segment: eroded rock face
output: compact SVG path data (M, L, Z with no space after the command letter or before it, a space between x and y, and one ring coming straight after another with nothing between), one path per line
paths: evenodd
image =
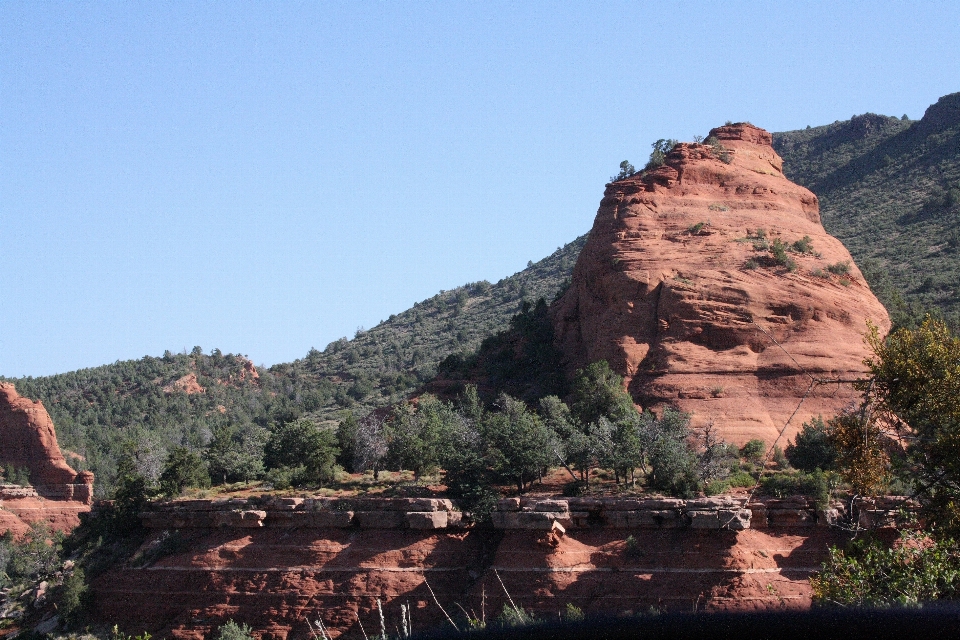
M870 290L845 247L822 228L816 195L786 179L769 133L750 124L734 124L710 131L724 146L730 163L723 162L709 145L678 144L661 168L608 185L588 240L575 268L571 288L552 308L556 336L571 371L603 358L623 377L639 405L654 409L669 404L693 413L694 426L713 421L725 439L740 444L754 437L773 442L815 378L851 379L863 374L867 348L862 339L870 320L885 333L890 325L887 313ZM819 414L829 418L858 396L849 384L814 386L784 435L791 438L804 421ZM770 244L777 238L789 245L809 236L814 253L789 254L797 270L778 265L769 251L756 251L760 228Z
M36 500L25 502L22 509L37 517L24 516L28 521L45 518L43 502L63 502L78 503L88 509L93 499L93 475L90 471L77 472L68 465L59 447L53 423L41 402L20 397L12 383L0 383L0 464L29 469L30 481L38 494ZM58 516L65 508L75 520L78 508L73 505L52 505L48 506L56 524L63 519ZM5 500L5 508L15 511L17 496L10 500Z
M689 611L693 601L703 610L736 611L810 607L812 593L808 578L826 558L828 545L842 542L843 531L829 527L830 515L803 497L747 502L746 496L725 496L685 500L669 498L507 498L498 503L492 528L464 526L450 500L421 498L299 498L268 496L245 499L197 500L151 503L141 517L151 532L140 551L148 564L120 563L92 581L95 620L118 625L127 632L196 639L211 637L227 618L251 625L261 638L310 638L305 620L320 616L334 637L359 637L379 629L378 598L389 626L398 619L401 605L412 606L416 632L441 630L446 622L433 597L450 612L460 605L494 617L507 604L501 581L517 605L549 620L570 602L593 616L646 611L652 606L670 611ZM872 513L885 517L904 504L902 499L876 503ZM178 543L172 553L160 552L172 535ZM629 550L628 535L637 543Z

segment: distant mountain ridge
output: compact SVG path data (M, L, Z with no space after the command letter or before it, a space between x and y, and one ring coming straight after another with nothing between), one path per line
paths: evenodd
M870 114L825 126L774 134L774 148L783 157L785 175L818 195L825 228L848 247L876 294L888 308L895 323L908 324L926 309L938 309L956 327L960 322L960 160L960 92L941 97L918 122Z

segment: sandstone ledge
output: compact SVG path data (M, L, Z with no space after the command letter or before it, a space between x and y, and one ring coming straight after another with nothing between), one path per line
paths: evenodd
M558 524L562 529L690 529L705 530L786 529L832 526L845 516L845 506L838 502L819 510L812 500L802 496L780 499L756 499L748 503L746 498L722 496L686 500L671 498L504 498L492 514L493 528L503 530L554 530ZM469 521L451 500L430 498L282 498L263 496L246 499L166 501L153 503L140 515L144 526L151 529L288 528L352 528L370 530L456 530L470 527ZM859 513L862 526L889 526L904 503L902 499L891 497L865 503Z

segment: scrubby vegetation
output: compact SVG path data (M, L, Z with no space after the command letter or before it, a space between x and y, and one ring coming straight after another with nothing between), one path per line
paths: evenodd
M870 285L892 315L896 326L917 327L928 310L938 310L954 329L960 317L960 257L957 224L960 219L960 122L957 117L960 94L944 95L919 122L869 113L824 126L774 134L774 147L783 158L786 176L818 194L825 230L840 239L850 251Z
M113 495L120 461L129 451L146 475L156 481L168 453L178 445L205 454L212 481L239 482L260 478L265 470L258 466L270 432L280 425L303 417L322 428L333 429L347 410L360 418L374 408L396 403L436 375L437 365L450 354L471 354L485 338L506 327L526 300L553 299L568 283L576 258L585 241L585 235L531 266L496 283L478 282L440 293L370 329L331 343L324 351L312 350L303 359L258 370L259 380L244 372L245 358L213 350L207 355L199 346L187 353L142 358L64 374L35 378L1 379L15 383L21 396L42 400L56 425L60 446L83 457L69 459L76 467L92 469L97 476L96 490L99 496ZM176 382L193 373L203 393L189 393Z

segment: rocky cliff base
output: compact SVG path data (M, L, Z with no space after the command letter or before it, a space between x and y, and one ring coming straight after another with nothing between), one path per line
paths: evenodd
M399 624L401 604L411 606L414 629L419 632L448 624L429 590L453 617L463 619L461 608L492 621L507 603L505 589L519 606L542 618L556 618L569 602L589 614L643 613L652 608L671 611L807 608L810 604L809 576L825 558L827 546L841 542L844 534L831 524L843 518L842 509L818 509L804 498L747 502L743 498L669 499L508 499L500 502L491 528L470 528L449 501L434 499L263 499L158 503L142 516L152 533L132 563L103 573L93 584L98 618L127 630L196 639L206 637L227 619L246 622L268 638L308 637L307 619L321 618L335 636L361 637L360 623L368 634L379 632L378 598L382 601L389 631ZM895 505L881 502L864 511L864 518L876 524L890 517Z

